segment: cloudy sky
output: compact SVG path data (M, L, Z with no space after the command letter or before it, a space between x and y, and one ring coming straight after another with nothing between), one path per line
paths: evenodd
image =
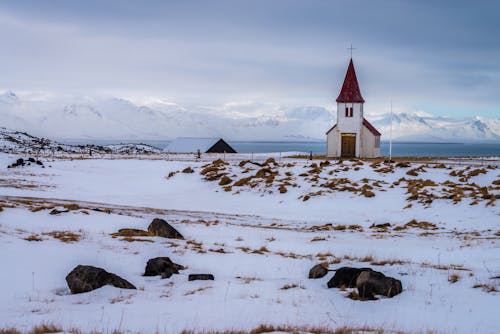
M342 83L349 58L348 46L352 43L356 49L353 55L367 110L373 113L387 112L391 97L398 110L429 113L435 115L457 117L480 116L498 118L500 108L500 1L296 1L292 0L214 1L127 1L123 0L49 1L0 1L0 90L11 90L22 96L41 98L59 96L117 96L137 101L154 99L207 105L243 101L291 105L332 106Z

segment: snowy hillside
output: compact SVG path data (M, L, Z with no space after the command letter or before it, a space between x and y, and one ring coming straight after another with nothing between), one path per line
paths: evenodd
M115 153L126 154L149 153L157 153L162 151L152 146L143 144L121 144L101 146L99 145L71 145L59 143L50 139L35 137L25 132L15 131L0 127L0 152L13 153L30 153L34 154L43 153L47 154L56 153L78 153L90 154L90 152L97 153Z
M205 160L91 159L56 159L44 170L35 165L6 168L19 156L0 153L0 242L0 261L8 270L0 271L0 330L13 328L23 333L43 324L51 329L35 333L61 332L74 333L282 333L336 333L497 333L500 281L498 200L500 194L499 163L474 167L473 162L433 161L387 163L374 161L345 161L341 163L295 159L249 161L249 154L240 161ZM358 300L357 289L351 287L329 288L327 283L337 272L331 271L321 278L308 279L308 271L319 262L333 271L342 267L370 268L402 281L403 292L391 298L377 296L377 300ZM105 269L129 281L138 289L122 289L107 285L88 292L72 294L64 277L78 265L90 265ZM144 276L147 261L157 257L167 257L186 268L170 277ZM147 234L148 226L155 217L168 221L185 239L171 239ZM190 281L189 274L213 274L214 280Z
M121 98L76 98L64 100L36 100L22 99L11 91L0 95L0 126L25 131L41 137L76 139L170 139L187 136L202 137L222 137L235 140L246 140L265 139L276 140L299 139L317 139L324 140L324 134L335 122L336 110L318 106L285 106L269 103L245 102L211 106L203 105L185 105L164 101L155 100L137 103ZM455 141L469 141L500 140L500 119L477 118L457 119L416 115L403 113L394 115L393 134L395 140ZM389 114L381 115L373 115L367 114L367 118L383 132L383 139L389 138Z

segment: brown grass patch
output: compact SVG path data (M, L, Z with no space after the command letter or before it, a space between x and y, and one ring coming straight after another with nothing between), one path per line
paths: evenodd
M83 235L75 233L71 231L53 231L51 232L46 232L41 234L45 235L50 236L61 241L61 242L70 243L79 241Z
M220 331L214 330L204 330L200 331L190 330L184 330L179 334L252 334L275 333L291 333L328 334L356 334L363 333L367 334L371 333L382 334L387 332L382 329L378 329L365 326L366 327L340 327L335 329L327 327L297 326L287 325L262 325L250 330L224 330ZM405 334L401 331L389 330L388 333Z
M267 253L270 251L264 246L263 246L258 249L252 251L251 253L254 254L262 254Z
M410 228L417 228L427 230L436 230L439 228L434 224L429 222L423 221L418 222L414 219L402 226L398 226L394 227L394 231L399 231L404 230Z
M137 229L125 228L126 229L121 229L117 232L110 234L114 237L136 237L151 236L151 234L149 232Z
M52 324L43 324L33 328L29 333L32 334L39 334L58 333L63 332L62 328L59 327Z
M475 288L480 288L484 291L488 293L497 292L498 292L497 287L491 284L476 284L472 287Z
M290 283L292 284L286 284L279 289L282 290L286 290L296 288L304 289L306 288L301 285L294 283Z
M401 260L395 259L387 259L385 260L373 261L369 264L376 266L395 265L401 265L409 263L409 262Z
M220 180L218 185L225 186L231 183L232 181L233 180L226 175L223 175Z
M212 286L207 286L205 287L201 287L197 289L187 291L184 295L185 296L193 295L199 292L200 292L213 288Z
M39 236L35 234L33 234L25 238L24 239L24 240L29 241L42 241L43 239Z
M249 284L256 281L262 281L262 279L255 277L244 277L238 276L234 278L241 280L244 284Z
M458 274L455 273L450 275L449 274L448 281L453 284L454 283L455 283L460 280L461 276Z
M119 240L122 240L120 241L133 242L154 242L153 240L147 239L143 239L131 237L125 237Z

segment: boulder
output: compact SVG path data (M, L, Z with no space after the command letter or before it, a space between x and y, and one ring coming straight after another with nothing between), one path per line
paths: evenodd
M148 227L148 231L151 235L156 236L167 238L180 239L184 239L184 237L174 228L164 220L163 219L155 218Z
M310 269L309 274L309 278L312 279L321 278L327 275L328 271L328 270L326 267L321 264L318 264L316 265Z
M183 266L172 262L168 257L159 257L148 260L145 271L144 276L155 276L160 275L164 278L168 278L175 274L179 274L179 270L183 270L184 268Z
M190 274L188 277L189 282L190 281L199 280L214 280L214 276L211 274Z
M328 288L338 288L345 287L352 288L356 287L356 281L359 275L363 271L373 271L369 268L361 268L343 267L336 270L335 274L332 279L329 280L327 284Z
M363 299L375 299L375 295L380 295L388 297L392 297L402 292L402 285L400 280L395 279L391 277L387 277L383 274L379 272L373 271L362 271L357 278L356 282L356 286L358 290L359 297Z
M136 289L136 287L129 282L122 278L101 268L84 265L77 265L66 277L66 281L70 289L73 294L88 292L99 288L105 285L111 285L118 288L129 289Z

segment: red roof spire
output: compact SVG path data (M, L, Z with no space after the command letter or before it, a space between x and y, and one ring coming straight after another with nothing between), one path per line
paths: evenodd
M351 57L350 61L345 78L341 91L335 102L341 102L346 103L344 102L364 103L364 100L361 94L356 75L352 59Z

